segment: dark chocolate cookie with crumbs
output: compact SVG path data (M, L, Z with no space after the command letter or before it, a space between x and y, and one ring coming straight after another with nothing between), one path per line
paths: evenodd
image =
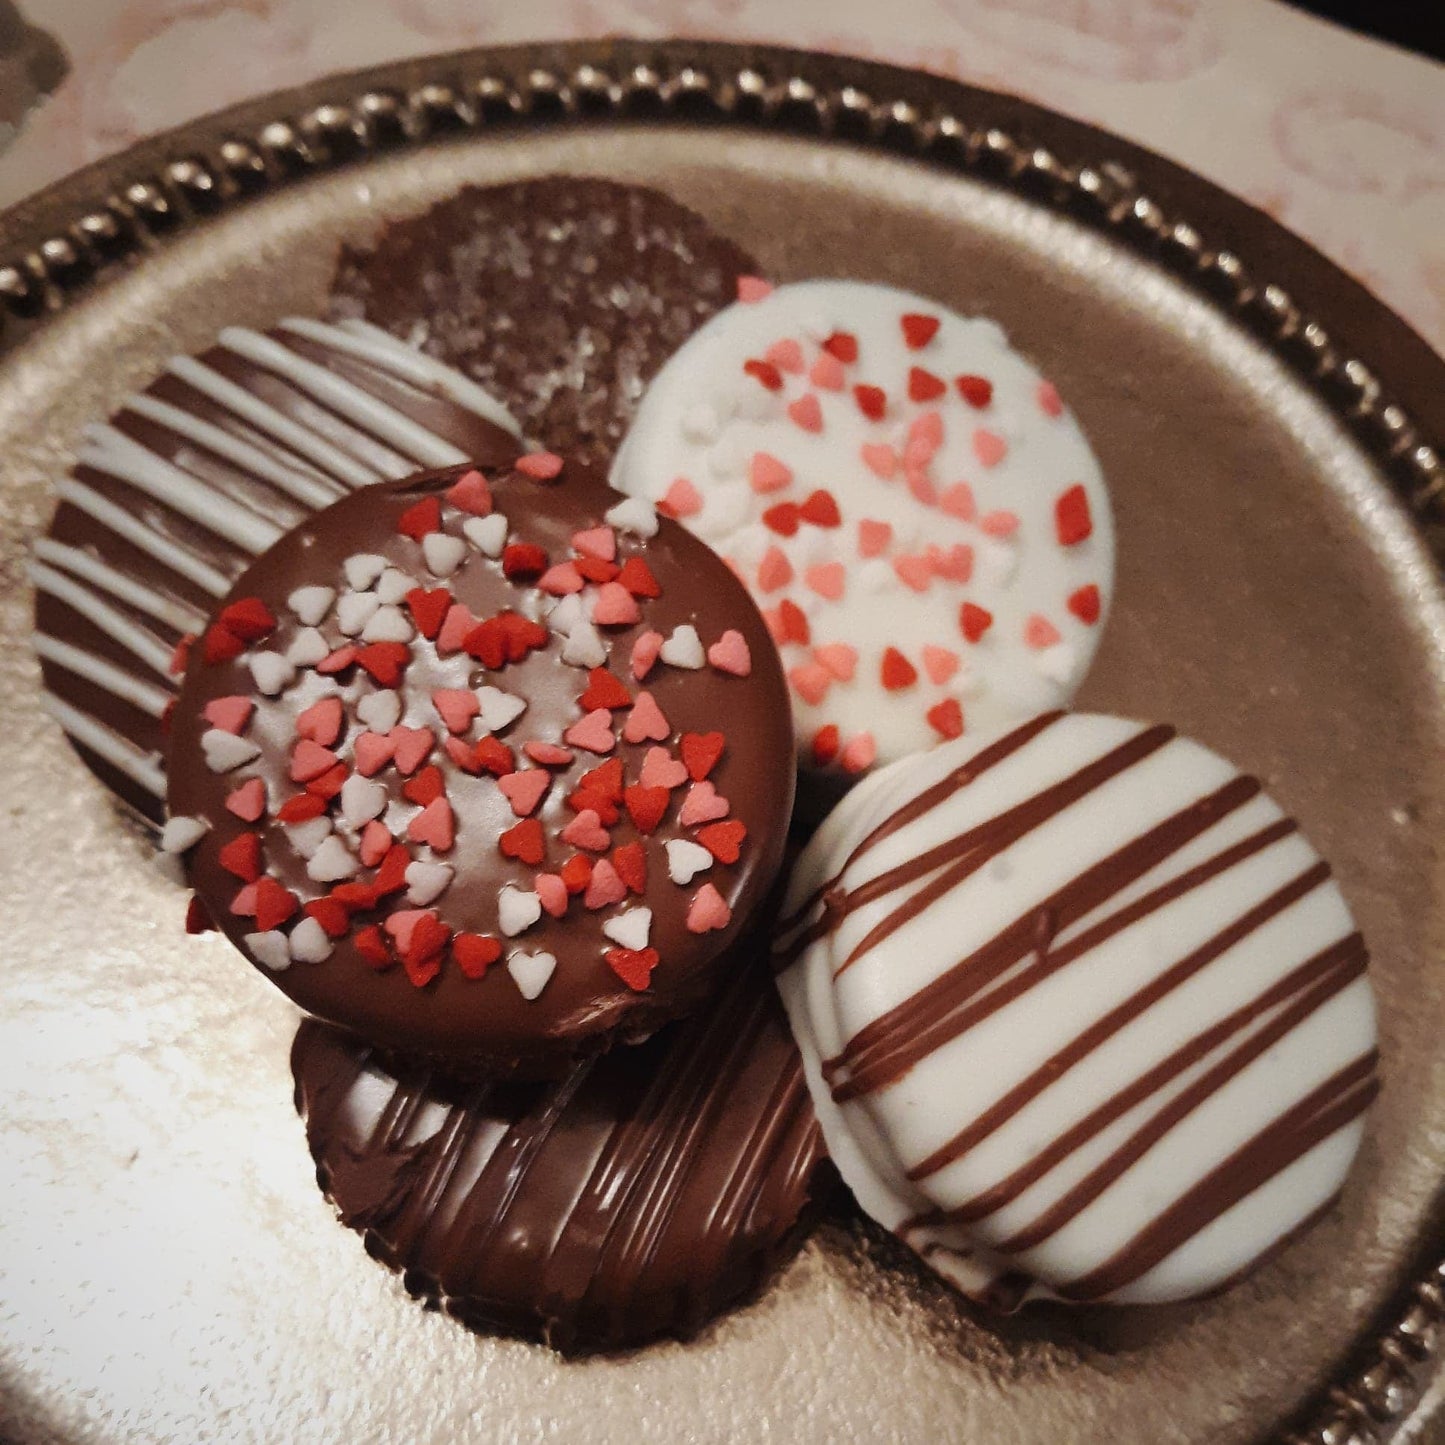
M691 211L654 190L599 179L557 176L484 188L466 187L421 215L390 221L370 248L344 247L333 284L334 313L364 318L461 370L503 400L530 434L550 448L599 466L610 463L645 387L671 354L704 322L736 298L738 279L759 269L750 257Z

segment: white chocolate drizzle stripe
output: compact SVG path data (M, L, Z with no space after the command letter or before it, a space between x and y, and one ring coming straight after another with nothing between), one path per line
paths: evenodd
M153 717L160 719L174 696L109 661L74 645L44 633L37 633L34 638L35 649L39 656L111 693Z
M44 563L32 562L29 568L31 577L37 588L62 601L144 662L162 677L169 679L169 669L173 650L115 609L80 583Z
M206 621L202 613L184 603L164 595L112 567L80 548L47 538L36 541L34 552L40 559L78 577L96 589L107 592L119 600L183 633L199 631Z
M98 721L47 692L42 698L42 706L72 738L120 771L158 800L164 799L166 787L165 776L156 754L147 754Z

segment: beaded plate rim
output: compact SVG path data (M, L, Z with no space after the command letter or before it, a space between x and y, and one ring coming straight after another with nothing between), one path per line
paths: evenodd
M962 172L1082 221L1162 266L1232 316L1318 392L1380 468L1426 538L1445 558L1445 460L1433 438L1445 435L1445 363L1406 324L1325 258L1272 220L1181 167L1101 130L1015 98L901 67L778 47L684 40L609 40L476 48L338 74L199 118L83 169L0 213L0 366L53 316L106 280L156 255L178 234L294 181L382 154L508 127L628 121L749 126L892 151L947 171ZM1419 1404L1445 1345L1444 1257L1416 1278L1357 1345L1349 1363L1280 1438L1287 1445L1366 1445L1395 1433ZM1302 271L1334 292L1339 312L1369 317L1373 346L1346 346L1277 282L1245 262L1251 251L1268 255L1272 271ZM1233 232L1216 245L1185 213L1225 209ZM1391 357L1379 372L1355 352Z

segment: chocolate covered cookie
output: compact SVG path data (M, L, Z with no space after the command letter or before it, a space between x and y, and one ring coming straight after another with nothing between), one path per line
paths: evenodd
M199 357L175 357L156 380L87 433L75 470L59 484L59 503L47 535L36 544L31 573L37 589L35 646L42 664L46 704L92 770L125 803L159 826L165 791L165 721L178 684L178 644L203 628L207 614L251 560L303 518L361 486L472 458L499 463L519 451L515 424L499 404L465 377L361 321L334 326L297 318L264 333L233 327Z
M347 1225L364 1234L368 1251L401 1274L407 1288L475 1329L520 1334L569 1353L630 1348L664 1335L690 1337L725 1309L752 1295L797 1245L825 1181L822 1144L796 1052L767 976L745 940L729 957L730 978L704 1012L634 1048L614 1051L549 1084L454 1083L420 1068L396 1067L352 1037L311 1020L302 1025L291 1054L297 1098L321 1185Z
M549 1073L617 1040L633 1041L700 1004L728 969L727 952L763 899L780 863L793 794L791 723L778 656L750 597L715 554L646 503L614 494L594 472L549 453L532 453L508 468L454 468L376 486L333 505L279 540L240 577L195 645L172 727L166 846L184 853L200 908L300 1006L374 1043L460 1068Z
M1051 713L979 742L962 739L878 772L852 792L813 839L793 874L779 949L780 983L832 1157L863 1207L966 1293L1009 1308L1034 1295L1076 1303L1153 1303L1207 1294L1237 1279L1330 1207L1353 1161L1378 1084L1375 1012L1365 946L1326 863L1255 779L1169 728L1102 716Z
M420 215L388 221L371 247L345 247L333 284L335 313L363 317L459 369L506 402L529 435L556 451L605 466L611 459L647 382L696 327L734 299L740 278L756 270L755 262L693 212L655 190L596 178L552 176L483 188L468 186Z

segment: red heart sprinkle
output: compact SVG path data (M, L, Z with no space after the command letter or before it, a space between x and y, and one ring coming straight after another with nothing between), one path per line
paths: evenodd
M500 835L498 842L503 854L532 866L540 866L545 856L545 841L542 826L539 820L534 817L524 819Z
M402 790L404 796L407 800L424 807L445 793L445 783L440 769L434 764L430 764L404 783Z
M457 509L479 517L489 516L493 508L493 501L489 486L481 472L471 469L462 474L445 494L447 502Z
M882 686L889 691L897 691L910 687L916 683L918 676L916 668L897 648L890 646L884 652L880 668Z
M680 741L680 748L682 759L692 780L699 781L707 777L723 753L726 742L725 735L719 731L704 734L684 733Z
M836 724L827 724L817 730L810 745L814 762L817 766L825 767L837 757L840 747L840 731Z
M185 932L189 935L196 935L217 930L217 926L198 897L192 896L188 903L185 921Z
M576 558L573 564L579 576L586 581L601 585L613 581L619 576L621 569L615 562L587 556Z
M579 705L588 712L598 709L621 709L630 707L633 701L631 693L606 667L594 667L589 673L589 685L579 699Z
M325 772L305 784L305 789L307 793L327 801L337 796L351 772L345 763L339 762Z
M530 543L512 543L505 547L502 554L502 568L505 576L511 580L540 575L548 569L548 557L546 551L538 545Z
M924 403L936 399L945 393L946 385L941 378L922 368L912 367L909 372L908 381L908 396L914 403Z
M473 755L473 764L476 769L500 776L515 770L515 758L511 749L493 736L485 736L477 742Z
M194 634L187 633L177 640L167 667L168 676L179 677L183 675L188 665L191 651L196 638Z
M309 739L325 748L333 746L340 734L344 718L344 711L341 699L335 696L328 696L320 699L304 710L297 716L294 727L298 738Z
M776 366L769 362L757 359L750 359L743 364L743 371L757 380L768 390L776 392L782 390L784 384L782 374Z
M991 382L980 376L969 374L964 374L955 377L955 386L964 400L973 408L980 409L988 406L992 400L993 390Z
M800 524L800 512L797 504L790 502L784 502L767 509L762 515L762 521L769 529L778 534L787 537L795 536Z
M359 882L344 882L333 886L328 896L352 912L375 907L377 900L377 895L373 885Z
M277 625L275 616L261 599L253 596L236 599L221 610L217 618L218 623L248 643L257 642L270 634Z
M1093 529L1088 497L1083 486L1076 483L1061 494L1055 504L1055 518L1057 535L1060 545L1065 547L1075 545L1089 537Z
M961 735L964 729L964 721L961 706L955 698L946 698L928 710L926 716L931 726L945 739L953 739Z
M324 897L310 901L303 905L303 911L318 922L329 937L335 939L343 937L349 932L350 918L348 910L333 898Z
M384 858L371 885L377 897L381 898L406 888L405 872L412 860L409 850L399 843L392 846Z
M358 931L352 940L353 946L362 959L373 968L380 970L390 967L394 963L380 928L375 924L368 924Z
M266 786L261 778L250 778L226 797L225 804L226 809L244 821L253 823L259 820L265 812L267 799Z
M779 605L778 610L783 633L782 642L795 642L805 645L811 640L811 629L805 612L795 603L785 598Z
M573 811L579 813L590 810L596 813L604 826L609 827L613 826L620 816L620 796L615 800L596 788L580 786L564 799L568 807Z
M616 581L635 597L656 598L662 596L662 590L646 561L640 557L632 557L625 561L617 575Z
M493 618L478 622L463 638L461 643L462 649L490 670L498 670L507 663L507 640L501 625L497 619Z
M614 948L606 950L604 954L605 961L625 984L634 991L644 991L649 985L651 972L660 964L660 955L656 949L649 947L641 950Z
M204 635L203 648L203 659L209 665L218 665L242 655L246 648L246 643L241 637L219 622L209 627Z
M696 840L720 862L726 864L736 863L740 854L741 845L747 834L747 829L740 820L732 819L726 821L712 823L698 830Z
M901 316L901 327L906 345L910 350L917 350L927 345L938 331L941 322L937 317L916 313L908 313Z
M496 620L506 641L508 661L515 663L524 660L530 651L547 646L549 639L547 630L538 623L510 610L505 610L498 614Z
M835 331L820 344L823 349L846 365L851 365L857 361L859 349L855 335L847 332Z
M579 853L569 858L560 870L560 876L569 894L576 894L584 892L593 874L593 861Z
M1097 622L1101 612L1101 597L1098 587L1094 584L1087 584L1071 594L1067 600L1068 610L1086 625L1092 625Z
M424 498L405 510L397 519L396 531L419 543L425 535L439 531L441 526L440 501L436 496Z
M841 516L837 502L830 492L820 489L813 492L801 505L799 512L802 520L823 528L832 528L841 525Z
M633 894L640 896L645 893L647 881L647 866L644 845L639 841L616 847L611 856L611 862L616 874Z
M288 799L276 813L277 821L284 824L299 823L322 815L327 810L324 799L308 794L301 794Z
M446 587L428 590L418 587L407 592L404 599L419 632L428 639L436 639L454 603L451 592Z
M608 761L584 773L579 780L579 787L595 790L613 802L620 802L622 798L624 773L622 759L613 758Z
M255 883L261 875L262 851L260 834L253 832L242 832L219 850L217 860L221 867L245 883Z
M255 919L257 930L264 932L275 929L290 919L298 911L299 901L295 894L285 888L269 875L263 875L256 882L256 910Z
M499 940L490 936L464 932L455 934L451 941L452 956L463 975L469 979L476 980L483 978L488 968L501 957L502 946Z
M960 610L960 628L965 638L971 643L977 643L990 628L994 620L991 612L973 603L964 602Z
M670 800L670 791L665 787L648 787L640 785L631 785L624 790L625 805L634 825L640 833L651 834L662 820Z
M399 682L411 655L410 650L405 644L394 642L380 642L370 644L355 651L354 659L382 688L392 688Z

